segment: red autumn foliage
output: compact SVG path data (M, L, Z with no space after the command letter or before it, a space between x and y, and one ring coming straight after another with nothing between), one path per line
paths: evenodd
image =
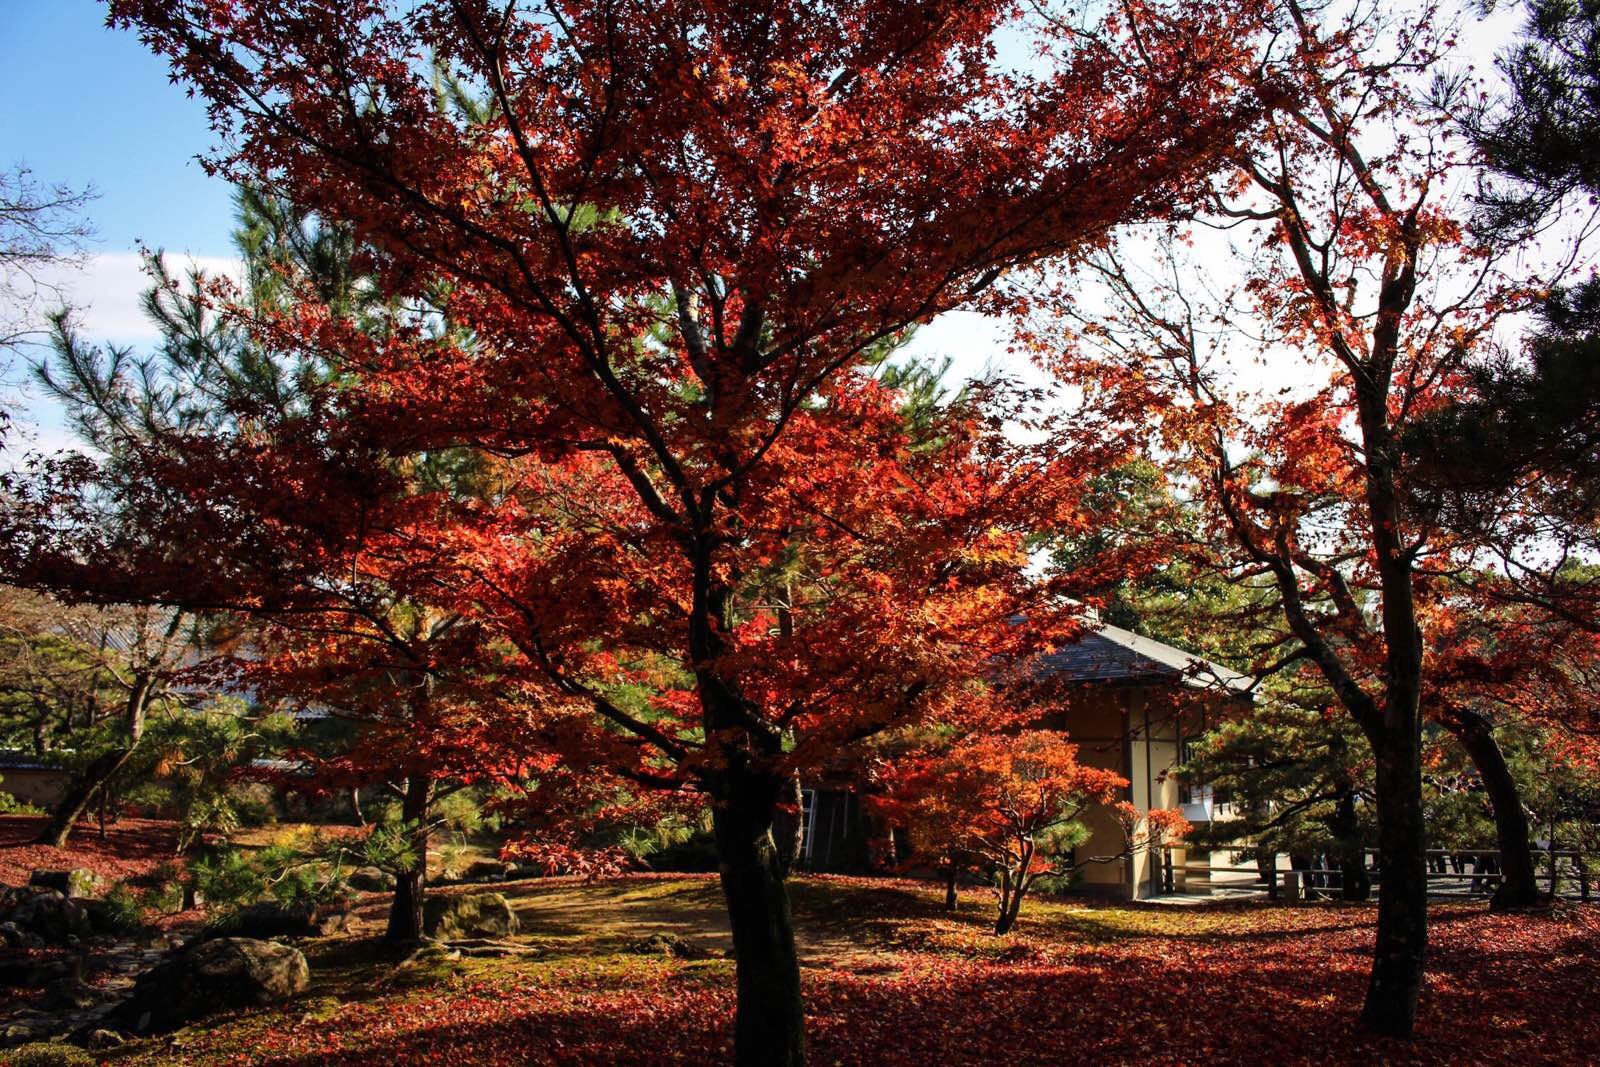
M505 856L517 859L536 867L547 877L573 876L587 883L600 879L617 877L633 867L632 857L624 850L616 847L596 848L580 848L568 845L533 841L514 843L502 851Z
M847 1065L1127 1063L1320 1065L1328 1062L1517 1064L1588 1062L1591 1038L1582 1023L1600 986L1600 915L1590 908L1550 916L1486 914L1479 905L1445 905L1436 918L1430 983L1420 1002L1418 1037L1403 1041L1368 1035L1349 1027L1349 1003L1358 997L1373 936L1371 907L1335 905L1297 908L1245 905L1139 909L1130 923L1123 908L1087 905L1050 924L1025 925L1034 951L1023 953L889 946L854 961L807 969L809 1049L818 1062ZM377 992L315 1019L264 1013L187 1037L183 1047L156 1050L161 1062L303 1067L380 1062L452 1064L698 1064L725 1060L732 1038L733 983L721 964L642 960L621 975L581 959L551 963L526 972L473 973L444 988ZM939 915L926 888L877 880L826 879L830 901L847 891L893 896L907 915ZM976 932L970 920L935 920L948 932Z
M227 176L275 186L354 233L388 297L439 302L446 331L425 315L376 338L313 303L255 324L272 352L317 352L341 372L298 428L256 424L232 440L195 440L147 461L135 546L157 546L139 565L71 543L64 554L111 572L222 586L241 571L296 567L331 543L369 560L368 539L425 548L429 600L489 627L524 660L523 679L588 709L591 729L570 752L602 752L617 770L660 785L689 784L711 796L741 971L740 1056L747 1062L795 1062L801 1054L799 979L771 829L795 772L889 726L962 711L982 673L1072 634L1072 610L1024 569L1027 532L1089 521L1075 506L1084 477L1122 451L1117 435L1074 422L1045 444L1010 445L1000 431L1009 410L975 403L945 419L936 451L907 440L893 395L872 377L871 352L943 311L977 304L1004 271L1066 255L1124 219L1163 216L1228 147L1239 118L1223 66L1254 5L1170 12L1148 8L1136 34L1115 16L1101 38L1047 29L1036 66L1003 63L1000 40L1030 33L1017 4L861 0L835 5L558 3L539 15L472 1L116 0L110 22L134 29L205 99L230 149L211 164ZM393 459L465 446L497 458L493 491L468 501L415 491L393 501ZM319 494L330 477L367 492L366 506L329 516ZM476 102L441 102L427 56L441 64ZM678 676L640 708L615 696L665 672ZM39 493L40 510L82 499ZM47 551L61 523L40 519Z
M953 886L958 871L973 865L998 881L997 935L1007 933L1016 922L1028 890L1043 875L1067 876L1086 862L1111 862L1187 833L1188 825L1179 811L1154 810L1147 817L1131 804L1114 800L1128 781L1112 772L1079 765L1076 746L1057 731L1031 730L1014 734L974 735L931 753L901 760L878 778L886 793L873 799L878 813L909 833L914 847L937 859ZM1124 849L1112 855L1074 858L1081 816L1093 805L1110 805L1124 832Z
M1474 586L1487 557L1445 519L1407 442L1429 415L1469 396L1468 366L1493 349L1496 331L1546 283L1531 275L1529 249L1469 237L1465 207L1452 193L1471 158L1430 93L1430 80L1456 63L1454 28L1433 3L1407 9L1369 3L1317 7L1286 0L1273 11L1279 34L1262 42L1245 72L1271 104L1257 141L1237 155L1235 173L1215 180L1201 226L1175 227L1157 242L1132 234L1105 247L1076 281L1101 285L1105 303L1065 287L1050 297L1068 325L1066 343L1046 342L1045 358L1129 421L1149 427L1149 452L1188 488L1201 521L1192 562L1244 587L1267 636L1255 643L1255 673L1297 670L1327 690L1365 735L1374 753L1383 922L1363 1021L1388 1033L1405 1034L1422 980L1427 936L1426 836L1420 771L1423 718L1430 714L1461 740L1494 795L1504 866L1497 903L1525 907L1536 897L1521 808L1488 719L1471 703L1494 700L1490 688L1465 680L1495 659L1511 685L1525 685L1564 657L1566 638L1518 623L1484 626L1485 589ZM1231 233L1226 245L1203 236L1212 227Z
M141 877L163 864L173 862L178 836L178 827L170 821L123 817L108 825L103 841L93 827L82 827L65 849L35 843L35 839L48 820L38 816L0 815L0 885L13 886L26 884L32 870L84 868L92 871L108 884Z

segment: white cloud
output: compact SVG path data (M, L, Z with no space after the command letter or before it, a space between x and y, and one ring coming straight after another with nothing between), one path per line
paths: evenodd
M60 265L38 279L47 288L40 293L51 298L47 305L41 298L34 309L37 318L58 304L56 296L76 310L81 336L92 343L142 346L159 338L159 332L145 315L140 300L152 284L141 256L135 253L103 253L86 257L80 265ZM0 454L0 469L15 469L27 453L49 453L67 447L83 447L68 427L61 407L27 378L26 364L45 355L46 349L38 343L26 345L17 358L0 367L0 402L12 415L11 431ZM178 277L195 268L209 274L240 278L243 264L237 258L167 254L168 269Z
M84 336L93 341L123 344L135 344L156 339L160 335L144 314L141 304L142 295L152 285L141 256L135 253L103 253L88 257L80 268L60 267L46 280L59 288L66 302L78 311L78 322ZM239 278L242 268L240 260L230 257L167 254L169 270L180 276L192 267L207 273Z

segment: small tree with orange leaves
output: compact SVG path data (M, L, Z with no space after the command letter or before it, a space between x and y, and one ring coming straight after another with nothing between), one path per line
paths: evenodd
M1114 862L1188 832L1188 825L1177 810L1157 810L1144 817L1133 805L1115 800L1128 781L1113 772L1079 765L1076 746L1056 731L1035 730L1013 735L973 735L935 753L901 763L884 776L886 795L875 803L880 813L907 831L917 848L937 857L953 879L963 866L977 866L995 879L998 895L995 933L1002 936L1013 928L1027 893L1040 878L1069 876L1089 863ZM1110 856L1078 857L1075 850L1088 838L1080 817L1094 804L1111 805L1124 831L1124 849Z

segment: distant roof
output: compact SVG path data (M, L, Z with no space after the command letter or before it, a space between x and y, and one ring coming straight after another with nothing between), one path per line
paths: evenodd
M1058 677L1071 682L1148 684L1174 682L1201 690L1223 690L1239 695L1248 695L1253 681L1250 677L1156 640L1107 624L1096 622L1079 640L1041 658L1040 674L1046 677Z
M29 753L12 750L0 750L0 770L60 770L58 766L43 761Z

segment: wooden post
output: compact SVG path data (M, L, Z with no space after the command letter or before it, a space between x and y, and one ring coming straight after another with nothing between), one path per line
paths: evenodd
M1302 898L1302 872L1297 870L1284 871L1283 880L1284 886L1283 897L1284 901L1290 903L1298 903Z

